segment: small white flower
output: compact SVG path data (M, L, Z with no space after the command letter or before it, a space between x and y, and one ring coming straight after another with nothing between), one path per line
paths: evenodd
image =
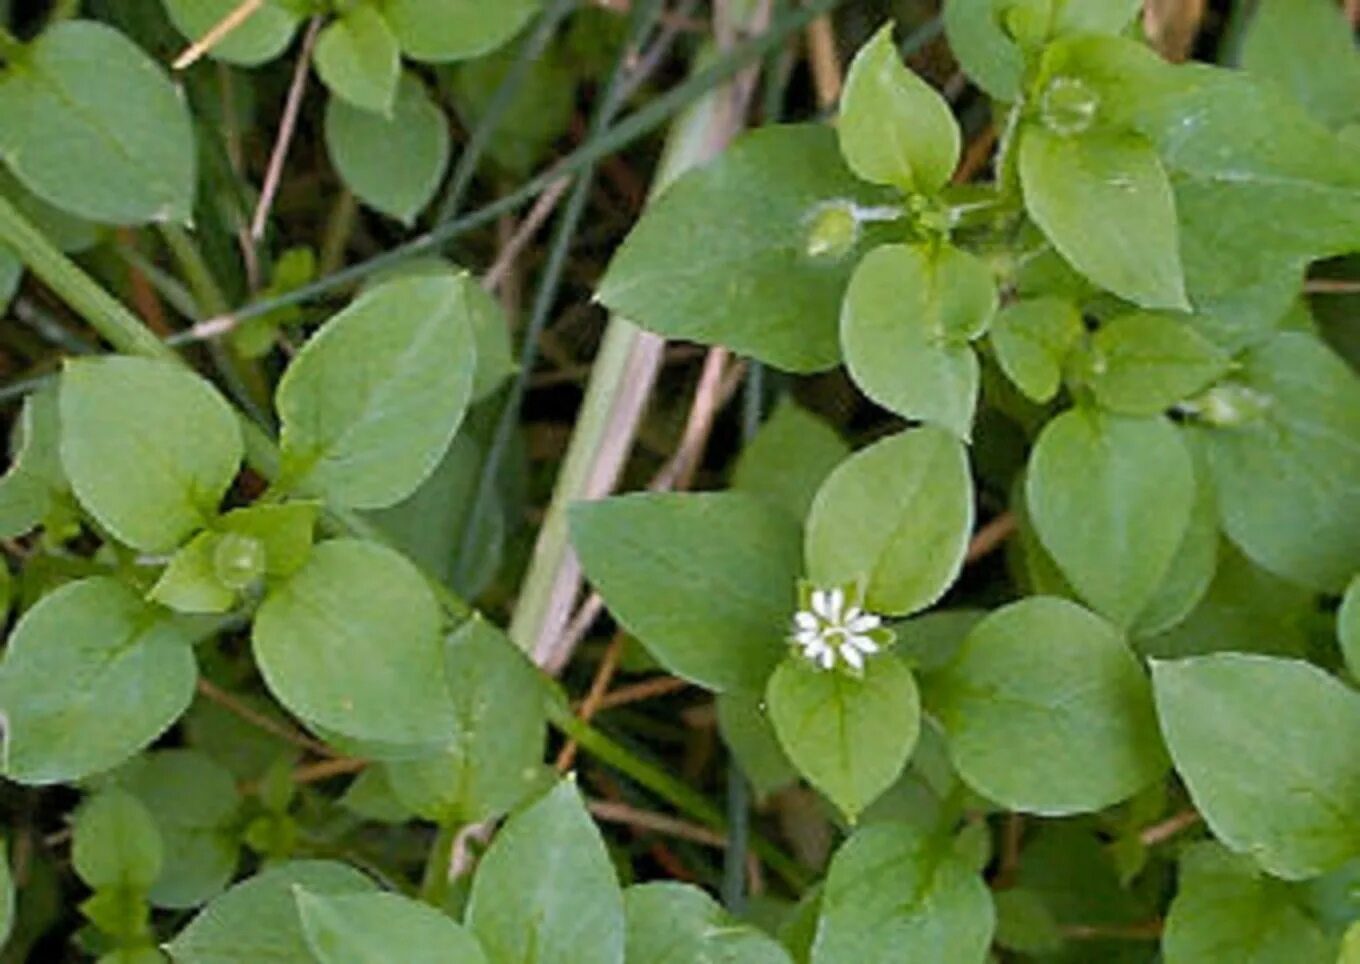
M839 659L854 672L863 671L865 657L879 652L886 640L880 617L863 611L860 606L849 603L843 588L812 590L806 601L807 608L794 613L790 642L801 649L802 655L826 670L833 669Z

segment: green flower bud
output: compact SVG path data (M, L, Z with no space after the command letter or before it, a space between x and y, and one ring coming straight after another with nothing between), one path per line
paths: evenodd
M214 574L221 584L235 591L244 590L264 574L266 553L263 543L253 537L237 533L225 533L219 539L213 553Z

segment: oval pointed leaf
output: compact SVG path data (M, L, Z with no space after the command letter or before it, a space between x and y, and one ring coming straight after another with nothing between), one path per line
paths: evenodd
M837 852L827 877L811 960L813 964L898 964L906 960L918 964L982 964L987 960L996 918L989 892L981 876L953 851L948 837L933 838L907 824L883 823L862 828Z
M601 838L572 781L563 781L539 801L509 820L483 858L473 882L466 915L467 925L480 941L491 961L513 961L525 964L623 964L625 936L624 907L615 872Z
M772 126L745 135L713 162L680 178L657 197L615 255L596 295L602 303L645 328L671 338L722 345L787 371L808 372L830 368L840 360L835 324L838 307L858 255L882 235L876 228L850 229L840 242L819 249L812 238L820 218L828 212L850 216L855 206L876 207L892 201L891 193L861 183L846 167L837 150L834 133L821 125Z
M823 670L804 658L791 656L780 665L771 678L766 693L769 714L780 743L798 770L852 821L898 779L919 736L920 706L914 678L905 665L891 654L869 658L862 678L838 671Z
M264 0L252 14L213 45L208 55L215 59L245 67L257 66L272 60L281 54L290 43L301 19L287 0ZM198 41L240 5L240 0L162 0L172 23L188 41Z
M1029 398L1040 403L1050 402L1061 388L1064 363L1085 332L1079 308L1070 301L1052 297L1041 297L1014 303L1001 310L990 329L989 336L1000 366L1010 380Z
M403 500L436 468L461 423L471 395L477 357L458 280L451 277L402 278L371 289L314 335L290 365L278 388L284 480L299 490L319 495L334 505L359 508L381 508Z
M441 611L418 570L400 554L376 544L352 540L335 540L316 546L304 568L269 594L257 612L252 633L255 658L268 686L284 705L302 718L354 738L400 744L437 743L454 723L444 676L440 648Z
M240 883L209 903L165 949L177 964L238 964L244 960L265 962L306 961L313 960L293 895L297 886L314 895L364 894L377 889L365 875L340 862L304 860L278 864Z
M847 74L837 129L841 151L851 169L868 182L893 186L905 192L930 195L940 190L949 180L958 163L961 147L959 128L944 98L905 66L893 42L891 25L886 25L858 52Z
M150 812L136 797L119 788L111 788L91 798L77 813L72 840L72 865L84 884L95 890L123 888L144 892L158 877L163 863L163 842Z
M1098 403L1107 410L1130 415L1156 415L1206 388L1230 368L1231 358L1188 324L1184 318L1162 313L1135 312L1114 318L1101 327L1092 338L1089 383Z
M306 941L318 964L360 964L389 960L412 964L485 964L486 958L475 938L443 912L430 905L392 893L360 893L316 894L297 884L293 892Z
M70 782L119 765L162 733L189 707L197 675L191 643L182 627L114 579L101 577L68 584L41 600L18 622L0 666L0 715L4 722L4 772L9 778L30 785Z
M1271 874L1289 879L1312 877L1334 868L1360 853L1360 766L1360 695L1319 669L1301 661L1246 654L1224 653L1152 665L1157 709L1174 763L1214 835L1229 848L1250 855Z
M1238 378L1223 397L1230 405L1215 427L1207 425L1198 433L1205 439L1223 527L1230 538L1258 565L1290 580L1320 591L1340 593L1360 566L1360 526L1342 521L1360 518L1360 377L1313 335L1285 331L1243 356Z
M975 790L1011 809L1052 816L1097 811L1131 796L1166 772L1167 760L1159 738L1149 682L1116 628L1072 602L1049 597L1032 597L994 612L969 633L953 662L928 680L927 703L948 733L950 752L961 777Z
M1230 853L1214 843L1194 844L1181 858L1177 891L1167 916L1162 948L1166 964L1196 964L1217 959L1266 964L1347 964L1334 958L1334 949L1316 922L1296 903L1288 887L1264 875L1250 859Z
M1192 460L1178 429L1164 418L1133 419L1086 409L1072 409L1046 425L1033 451L1026 483L1026 501L1040 539L1073 587L1094 609L1124 628L1131 624L1155 594L1185 534L1196 494Z
M134 225L150 222L187 222L191 215L195 190L196 156L189 115L182 96L160 69L140 48L116 29L91 21L67 20L44 31L0 80L0 148L12 173L34 194L66 211L99 222Z
M948 0L943 9L944 23L951 51L970 78L995 99L1005 102L1014 101L1019 94L1025 66L1023 53L1015 41L1001 26L1002 5L996 0Z
M383 9L406 55L416 60L437 63L470 58L492 51L510 39L539 7L541 0L498 0L494 4L481 0L388 0Z
M665 882L637 885L627 889L624 894L627 928L626 961L634 964L790 964L788 953L777 943L752 926L742 924L730 916L704 892L690 885Z
M387 775L392 790L401 802L421 816L443 825L467 825L498 817L522 801L539 784L545 741L544 689L532 664L503 632L476 616L454 633L444 644L444 662L455 725L445 733L439 751L431 756L387 764Z
M968 341L984 332L997 307L996 288L990 271L979 258L946 244L934 250L922 245L884 245L872 251L860 262L846 292L840 318L841 343L852 378L871 400L902 416L937 424L966 441L970 436L978 389L979 365Z
M318 75L333 93L358 109L388 115L393 108L400 78L400 52L385 19L374 6L359 5L354 7L326 27L318 38L314 56Z
M786 649L785 639L796 602L796 581L801 568L801 535L798 525L782 510L742 493L708 494L640 494L575 505L571 511L572 540L586 574L604 598L611 612L669 671L713 690L741 689L759 692Z
M61 460L80 504L120 541L145 552L162 553L173 549L187 536L216 516L220 501L237 472L244 451L239 426L230 406L209 384L191 372L167 362L121 357L69 361L60 384Z
M1179 252L1175 204L1168 176L1151 145L1132 135L1090 134L1063 136L1038 126L1029 126L1020 137L1020 171L1027 211L1062 255L1093 282L1126 300L1147 308L1189 309Z
M927 426L884 439L855 454L834 471L818 492L807 520L806 550L809 578L819 586L863 585L866 609L901 616L929 607L939 599L960 574L973 524L974 500L966 453L960 442L942 430Z
M361 109L335 97L327 105L324 123L326 145L342 181L365 204L409 226L432 199L439 186L450 155L450 140L447 120L420 80L408 72L403 74L398 83L395 102L388 115ZM400 156L402 163L394 166L392 158Z

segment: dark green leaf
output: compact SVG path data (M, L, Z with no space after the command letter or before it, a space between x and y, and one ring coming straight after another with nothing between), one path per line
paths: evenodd
M195 192L195 153L189 115L181 94L153 61L127 37L112 27L91 21L65 20L46 30L0 78L0 152L16 177L36 195L68 212L95 221L122 224L189 221Z
M399 961L403 964L486 964L486 959L476 938L441 911L429 905L392 893L316 894L297 884L293 892L308 947L319 964L371 964L382 961Z
M98 577L69 584L50 594L25 614L11 636L0 671L0 712L5 720L4 771L9 778L29 785L74 781L118 765L164 732L190 704L197 674L190 639L182 627L113 578Z
M1192 460L1177 427L1162 418L1135 419L1078 407L1059 416L1045 427L1034 449L1026 481L1026 501L1041 541L1076 590L1098 611L1122 627L1129 626L1155 595L1184 537L1196 495Z
M278 385L277 399L282 425L283 474L287 484L345 507L382 508L405 499L436 468L460 425L469 401L476 369L476 351L461 289L455 277L435 276L392 280L362 295L349 308L332 318L295 358Z
M1196 805L1217 838L1233 850L1248 854L1270 873L1293 880L1314 876L1336 867L1360 852L1360 765L1360 695L1321 670L1301 661L1242 654L1227 653L1152 664L1158 712L1174 762Z
M123 888L144 892L160 876L163 860L163 842L150 812L135 796L113 787L93 797L77 813L72 842L72 864L82 881L94 890Z
M927 680L927 706L948 732L951 755L962 778L979 792L1011 809L1058 815L1099 810L1127 798L1156 779L1166 770L1167 760L1158 735L1150 688L1142 669L1115 628L1072 602L1048 597L1032 597L994 612L970 633L953 662Z
M447 120L420 80L408 71L399 78L395 101L388 115L360 109L335 97L328 102L325 117L325 139L332 160L345 185L365 204L410 226L431 200L438 188L449 159L450 143ZM399 166L392 163L394 156L403 159Z
M400 76L400 54L396 40L382 15L375 6L359 5L348 9L321 32L316 45L314 57L318 75L334 94L360 110L390 115L396 98Z
M1229 356L1182 319L1173 315L1147 312L1135 312L1114 318L1102 326L1093 337L1088 359L1089 383L1098 403L1109 410L1127 415L1144 416L1158 414L1205 388L1230 368Z
M981 964L987 960L994 926L994 912L989 892L981 877L952 852L949 837L931 837L907 825L887 823L861 829L842 847L833 860L823 892L821 916L812 953L811 964L900 964L905 960L918 964Z
M801 568L800 528L783 511L742 493L712 494L639 494L574 505L571 515L572 540L587 575L618 620L671 672L714 690L741 689L758 692L786 650L785 639L795 606L795 584Z
M1050 296L1015 302L1000 311L990 329L989 336L1002 370L1027 397L1042 404L1053 399L1061 386L1064 365L1071 350L1077 345L1085 331L1079 309L1069 301Z
M363 874L341 863L326 861L296 861L280 864L238 884L208 904L166 947L176 964L240 964L244 961L261 962L308 962L313 961L293 895L297 886L314 895L345 895L372 893L376 888Z
M822 125L772 126L747 134L714 162L682 177L658 196L617 252L596 296L607 306L648 329L671 338L723 345L788 371L805 372L830 368L841 359L835 326L839 303L859 254L881 236L881 229L859 222L893 199L890 193L860 183L840 159L834 133Z
M789 964L789 956L778 944L751 926L739 923L703 892L690 885L666 882L631 886L624 894L627 928L626 959L629 964Z
M480 863L473 883L466 916L467 925L478 937L492 962L512 961L522 964L623 964L625 935L624 906L615 873L600 836L573 783L564 780L544 797L506 823Z
M540 0L498 0L494 4L481 0L387 0L383 11L399 41L403 52L413 59L435 63L464 59L488 52L510 39L540 6Z
M1162 945L1166 964L1198 964L1215 960L1269 964L1334 964L1334 951L1315 922L1291 899L1290 887L1263 875L1250 859L1234 855L1211 843L1200 843L1186 851L1181 860L1179 885L1168 915Z
M289 0L265 0L258 9L211 48L210 56L225 62L247 67L256 66L274 59L281 54L291 41L301 18ZM168 14L175 27L189 40L197 41L239 6L239 0L163 0Z

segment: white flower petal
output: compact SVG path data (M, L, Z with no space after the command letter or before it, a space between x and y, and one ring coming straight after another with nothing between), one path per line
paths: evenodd
M833 668L835 661L835 653L829 648L825 648L819 655L819 659L821 666L825 669L829 670Z
M850 635L847 639L847 643L863 653L870 654L878 653L880 646L871 638L863 635Z
M819 621L813 613L806 611L798 611L795 615L794 620L796 625L799 629L815 631L819 628Z
M833 621L831 616L830 605L830 598L828 592L821 590L813 590L810 600L813 612L824 620Z
M841 657L851 666L856 669L862 669L864 665L864 660L863 656L858 649L848 643L841 645L839 649Z
M829 622L839 623L843 620L841 615L845 604L845 596L843 590L839 588L834 588L830 594L830 606L832 611L828 618Z
M815 644L821 644L823 638L820 633L810 630L802 630L794 634L793 639L800 645L805 646L811 646Z
M844 612L842 619L843 623L848 624L861 617L862 611L860 607L851 605L847 607Z
M881 621L880 617L872 614L861 614L854 618L847 618L845 628L852 633L864 633L879 628Z

